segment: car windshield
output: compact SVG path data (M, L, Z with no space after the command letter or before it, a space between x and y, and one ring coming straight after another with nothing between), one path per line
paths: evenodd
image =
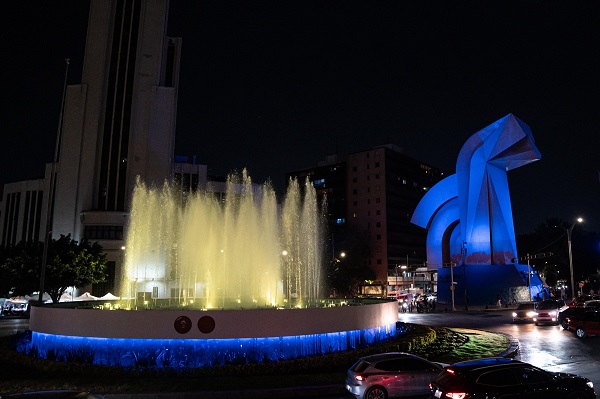
M554 301L543 301L538 305L538 309L541 310L558 309L558 304Z
M534 309L534 305L532 304L520 304L517 309L518 310L530 310Z

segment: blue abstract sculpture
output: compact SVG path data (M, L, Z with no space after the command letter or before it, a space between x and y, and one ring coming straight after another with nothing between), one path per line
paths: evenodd
M438 269L438 281L447 274L441 268L445 265L461 265L465 268L457 273L457 280L467 286L469 280L484 279L471 287L469 294L465 291L463 300L467 303L489 302L489 290L491 286L505 297L515 295L508 288L528 282L522 275L522 268L515 263L517 253L512 212L507 177L507 171L535 161L541 158L529 127L511 113L471 136L462 147L457 160L456 173L439 182L422 198L413 215L411 222L428 230L426 242L428 269ZM487 280L486 276L494 275L494 280L483 292L484 298L476 294ZM480 266L493 266L512 265L498 275L499 270L484 269ZM438 296L445 291L445 285L438 284ZM541 289L541 281L536 278L536 290ZM468 267L472 270L467 280Z

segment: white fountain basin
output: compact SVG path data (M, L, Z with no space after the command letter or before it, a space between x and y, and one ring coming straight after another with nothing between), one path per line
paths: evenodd
M47 358L49 351L56 360L72 359L78 355L93 363L117 366L135 366L142 359L149 359L142 362L149 367L200 367L208 365L225 364L231 361L251 363L267 360L274 361L343 351L384 341L395 335L398 310L396 301L384 301L376 303L354 306L341 306L322 308L291 309L209 310L111 310L32 307L29 327L32 332L31 348L35 348L39 356Z

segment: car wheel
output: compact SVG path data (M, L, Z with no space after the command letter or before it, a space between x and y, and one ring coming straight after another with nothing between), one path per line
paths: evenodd
M575 334L576 332L577 337L582 338L586 336L585 332L583 328L577 328Z
M365 397L365 399L387 399L387 392L381 387L374 386L376 387L372 387L366 392Z

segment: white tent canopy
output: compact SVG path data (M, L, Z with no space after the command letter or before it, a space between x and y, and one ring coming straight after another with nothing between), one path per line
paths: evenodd
M81 295L72 299L75 301L81 301L96 300L99 298L92 295L88 292L86 292Z
M103 296L97 299L102 300L116 300L120 299L120 298L116 296L109 292Z

